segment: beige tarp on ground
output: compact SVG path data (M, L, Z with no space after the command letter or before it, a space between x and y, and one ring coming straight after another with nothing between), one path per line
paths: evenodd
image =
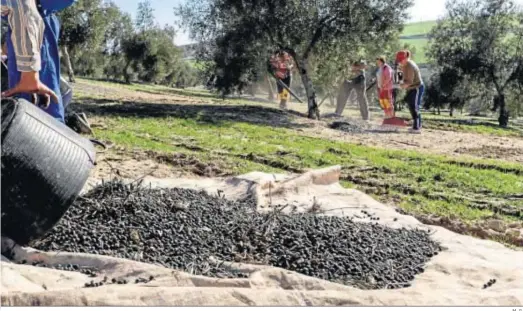
M307 306L370 305L523 305L523 252L512 250L494 242L458 235L440 227L432 227L434 239L439 240L446 249L428 263L425 272L417 277L410 288L398 290L383 290L365 291L308 277L288 271L268 267L231 264L231 268L252 272L250 279L217 279L195 276L153 265L102 256L64 253L41 253L35 250L15 248L16 259L42 260L50 264L75 264L98 267L109 278L127 278L132 281L138 277L155 276L155 281L145 284L109 285L96 288L82 288L91 279L83 274L13 264L3 257L1 263L2 305L35 305L58 306L66 305L119 306L225 305L230 306L257 305ZM275 204L288 202L299 206L303 210L310 209L313 203L327 214L344 215L358 214L364 209L379 216L382 224L393 227L425 227L414 218L396 213L394 208L381 204L361 192L342 188L338 182L340 167L335 167L311 172L299 176L288 176L254 173L226 180L162 180L148 179L152 186L204 188L212 192L222 189L230 196L241 196L248 192L255 193L262 203L271 201ZM483 290L481 285L494 278L498 281L490 288ZM4 238L3 244L10 243Z

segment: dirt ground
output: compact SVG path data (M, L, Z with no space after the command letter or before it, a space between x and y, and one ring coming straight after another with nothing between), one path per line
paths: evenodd
M424 129L422 135L416 135L408 134L405 128L397 132L363 134L352 134L342 132L328 128L323 125L318 125L307 134L319 137L327 137L331 139L341 140L354 143L355 142L370 146L380 147L389 149L412 150L437 154L452 155L465 155L478 158L503 160L507 161L523 163L523 139L511 137L505 137L489 136L471 133L443 131L438 130Z
M382 120L380 111L373 111L373 117L370 124L365 124L365 129L349 133L335 129L331 129L329 125L336 120L325 116L321 121L310 120L305 117L306 106L292 102L290 106L292 111L282 113L276 111L276 104L259 103L259 105L283 116L274 118L258 113L236 113L236 109L246 109L245 106L238 105L233 109L226 111L220 111L223 118L227 117L231 119L238 117L240 121L263 123L273 126L282 126L283 118L287 124L284 126L303 135L327 138L334 140L398 150L412 150L429 153L455 156L456 155L464 155L476 158L493 159L523 163L523 138L513 137L503 137L471 133L424 129L422 135L408 134L406 128L390 131L381 131L380 124ZM161 104L178 105L182 111L187 104L187 111L196 109L200 106L208 109L209 104L215 105L218 110L222 108L214 98L197 97L187 96L175 93L148 91L133 91L124 86L102 85L80 82L73 87L85 95L92 95L103 98L107 103L114 101L129 103L153 104L157 107ZM350 106L343 121L360 128L362 123ZM324 115L328 115L334 108L324 105L321 109ZM224 116L228 113L235 115Z
M121 149L109 149L108 152L97 154L97 165L92 171L90 178L94 180L110 180L116 178L120 179L137 180L148 176L158 178L190 178L213 177L220 177L230 175L229 169L217 161L212 163L204 163L194 157L183 154L162 154L146 151L132 151Z

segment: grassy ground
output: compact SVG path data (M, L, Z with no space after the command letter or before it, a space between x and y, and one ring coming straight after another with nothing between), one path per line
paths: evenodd
M415 35L428 34L432 28L436 25L436 21L423 21L425 22L408 23L410 24L405 25L404 29L402 33L402 36L411 36Z
M411 151L395 151L307 136L294 128L276 127L248 122L236 121L234 117L226 119L217 116L222 112L210 113L165 114L151 110L145 114L128 113L132 107L115 105L109 113L102 108L89 110L89 115L106 126L97 130L97 136L130 150L138 148L165 155L180 152L221 167L230 174L238 174L256 170L271 172L299 172L309 168L315 168L337 165L343 165L342 182L344 186L358 188L383 202L392 203L413 214L445 216L469 223L482 220L496 215L510 222L523 219L523 199L515 194L523 193L523 165L492 160L473 160L466 158L429 155ZM197 90L176 90L155 86L136 85L120 87L159 94L186 95L208 99L212 95ZM86 107L100 97L83 93L77 100ZM260 114L267 113L267 118L275 117L260 107L255 109L237 110L238 115L251 113ZM491 132L490 127L469 125L477 132ZM465 127L456 126L451 130L461 130ZM437 115L432 122L439 122ZM92 84L104 85L101 81ZM227 100L228 105L235 102Z
M469 222L491 216L497 207L503 209L503 204L508 204L507 197L520 191L523 186L523 167L505 164L494 161L457 161L443 157L433 156L429 157L413 152L390 151L300 136L287 129L277 129L245 123L227 122L219 124L214 124L208 120L164 118L106 118L108 129L99 133L101 137L129 148L137 147L160 152L172 152L176 151L189 152L204 160L219 157L225 162L224 166L232 169L231 173L244 173L252 170L277 171L298 171L308 168L314 168L340 164L344 166L344 185L355 186L371 194L384 201L395 201L408 212L456 217ZM509 218L523 217L510 207L500 213ZM189 145L176 146L174 137L182 137L190 141ZM242 160L240 165L234 166L238 159Z
M495 119L489 118L464 116L457 113L455 117L450 117L447 112L442 112L442 115L438 115L428 112L423 114L424 123L424 127L430 129L437 129L447 131L454 131L493 135L500 136L523 137L523 124L518 124L511 122L509 127L505 129L499 127ZM160 94L170 96L183 96L210 100L218 104L225 103L221 97L206 90L201 89L176 89L159 85L135 84L123 84L93 80L79 79L82 82L102 86L109 86L134 91L138 91L153 94ZM251 105L257 103L250 100L239 98L227 99L226 103L232 103L240 105ZM410 116L405 107L404 111L398 112L399 117L409 118ZM78 96L94 98L98 96L91 94L83 94L79 93ZM104 98L99 96L97 98Z
M434 129L452 132L462 132L473 133L503 137L523 137L523 124L519 124L512 121L507 128L500 128L498 122L492 118L482 117L471 117L457 113L452 117L449 116L448 112L443 112L442 115L438 115L431 112L425 112L423 115L423 127L427 129ZM410 116L407 111L403 111L396 114L400 117L409 118Z

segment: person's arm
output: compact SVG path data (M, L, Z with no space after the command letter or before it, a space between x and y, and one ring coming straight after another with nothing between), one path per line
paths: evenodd
M41 57L40 52L43 40L43 35L45 27L43 20L38 11L35 0L2 0L2 4L1 11L3 16L7 16L9 25L11 29L11 39L14 51L17 68L21 73L20 81L16 87L7 91L1 95L9 97L19 93L35 93L52 97L55 102L58 102L57 95L41 82L39 78L39 72L41 68Z
M15 54L17 69L21 72L38 72L41 68L40 50L42 45L44 28L44 23L38 11L35 0L5 0L6 5L2 5L2 15L7 15L10 28L12 32L11 38Z

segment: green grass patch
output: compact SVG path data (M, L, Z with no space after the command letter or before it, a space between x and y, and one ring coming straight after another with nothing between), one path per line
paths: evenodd
M423 111L422 116L423 128L428 129L456 132L473 133L485 135L490 135L502 137L523 137L523 125L512 120L507 128L501 128L495 117L473 117L457 114L453 117L449 117L448 112L442 112L442 115L438 115L431 112ZM404 118L410 118L410 114L406 108L402 111L397 112L397 116Z
M94 85L123 89L134 91L143 92L162 95L185 96L199 98L203 99L207 98L216 99L222 99L219 95L212 93L209 91L204 89L188 88L183 89L179 88L174 88L166 86L161 85L145 84L147 83L139 84L133 83L129 84L98 80L83 78L82 79L78 78L78 81Z
M410 23L405 25L404 29L400 37L401 43L407 43L415 48L415 52L413 58L417 63L421 64L425 64L428 62L427 53L428 39L428 35L437 22L435 21L426 21L424 22Z
M343 185L356 187L385 202L393 201L409 212L455 217L470 222L489 217L496 212L508 220L523 219L523 200L508 198L513 194L520 193L523 186L523 166L495 161L486 161L450 158L423 154L411 151L394 151L303 136L291 130L247 123L226 121L218 124L208 120L166 117L162 118L127 118L105 117L106 129L96 132L99 137L130 148L139 148L161 152L184 152L192 154L203 160L213 161L217 159L230 169L232 174L239 174L254 170L270 172L293 171L337 165L343 165Z
M520 127L513 124L506 128L502 128L494 121L475 121L478 123L467 123L466 121L454 120L449 121L433 120L428 119L424 123L424 127L426 128L457 132L465 132L482 134L487 135L491 135L505 137L523 137L523 129Z
M423 118L424 128L448 131L473 133L498 136L513 137L523 137L523 125L511 122L509 128L501 128L495 119L489 118L457 116L451 117L446 114L442 115L438 115L428 112L423 112ZM201 100L205 100L215 104L259 105L260 103L244 98L230 98L224 99L220 96L203 89L181 89L158 85L142 84L124 84L94 80L78 79L80 81L95 85L106 86L123 89L161 95L184 96ZM103 99L103 95L87 94L75 90L75 98L82 99ZM396 113L399 117L410 118L409 112L405 109ZM474 123L468 122L472 119Z

